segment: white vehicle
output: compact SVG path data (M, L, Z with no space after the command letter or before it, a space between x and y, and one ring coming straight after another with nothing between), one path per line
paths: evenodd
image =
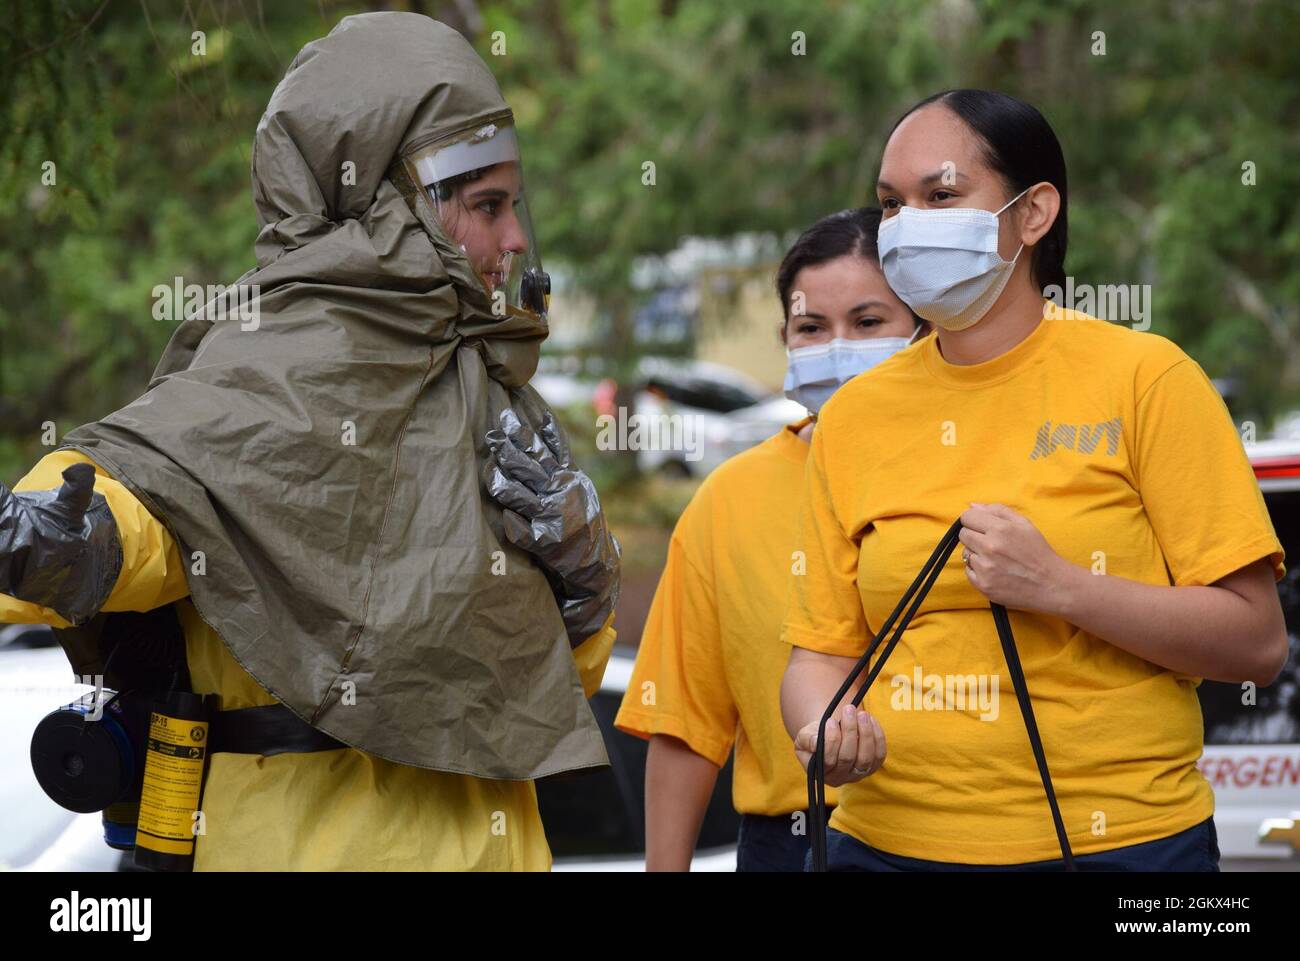
M1287 575L1278 587L1290 639L1290 654L1281 675L1270 687L1251 692L1238 685L1204 681L1199 690L1205 724L1205 747L1199 766L1215 791L1216 802L1215 820L1224 868L1238 866L1239 859L1272 859L1271 869L1300 870L1300 562L1300 440L1266 440L1246 446L1276 531L1286 553Z
M73 683L72 668L49 627L30 625L0 625L0 722L11 735L0 742L0 870L117 871L122 855L104 843L100 814L78 815L57 805L45 795L35 779L30 758L30 737L39 721L53 710L91 690L89 686Z
M643 472L661 471L680 476L703 477L729 458L769 438L786 425L802 419L808 413L802 405L771 392L738 371L723 365L696 361L645 358L639 367L640 386L636 393L636 413L642 416L680 418L685 427L686 446L680 443L682 436L669 429L660 433L661 442L655 448L638 450L638 465Z
M723 365L692 360L646 357L638 364L631 407L617 416L611 441L620 449L635 449L639 471L647 473L661 472L679 477L703 477L729 458L771 437L783 426L803 419L808 413L802 405L770 391L737 370ZM547 371L537 373L530 382L552 407L568 409L594 405L599 383L592 376L580 376L558 369L555 363Z

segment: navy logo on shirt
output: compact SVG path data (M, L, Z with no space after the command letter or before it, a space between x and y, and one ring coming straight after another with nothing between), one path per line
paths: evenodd
M1053 424L1051 420L1044 422L1038 429L1035 445L1030 455L1031 461L1048 456L1058 448L1062 447L1084 453L1090 453L1097 450L1102 440L1106 441L1105 453L1110 456L1117 453L1121 431L1121 418L1117 417L1110 420L1092 425L1086 424L1077 425L1062 423Z

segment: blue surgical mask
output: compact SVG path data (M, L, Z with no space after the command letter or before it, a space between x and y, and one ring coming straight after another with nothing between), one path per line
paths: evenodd
M1003 260L998 251L999 215L1027 192L1028 188L996 212L975 208L946 208L922 209L904 206L896 215L881 222L878 232L878 247L882 270L891 288L917 315L946 330L956 331L971 327L984 316L1003 291L1024 244L1010 261Z
M816 415L835 390L854 377L876 366L914 341L921 329L919 325L910 338L894 337L849 340L837 338L825 343L787 350L788 367L784 385L784 395L802 405Z

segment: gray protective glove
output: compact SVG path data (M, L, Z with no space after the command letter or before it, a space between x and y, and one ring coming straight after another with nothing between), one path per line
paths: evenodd
M113 590L123 562L116 522L103 495L93 491L95 472L91 464L79 463L64 470L61 489L15 493L0 482L0 591L23 601L50 607L73 625L81 625L97 613Z
M492 456L485 465L484 477L489 493L504 507L503 524L507 540L531 554L546 575L555 594L572 647L599 631L619 597L620 546L609 530L594 486L586 474L573 465L568 444L551 412L546 412L539 434L523 424L509 407L500 414L500 428L488 431L486 437Z

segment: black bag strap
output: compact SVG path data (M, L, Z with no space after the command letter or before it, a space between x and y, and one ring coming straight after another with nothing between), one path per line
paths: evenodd
M1034 715L1031 701L1006 608L999 604L991 603L990 607L997 627L1005 659L1019 703L1020 709L1052 816L1065 870L1070 871L1076 870L1070 845L1052 782L1043 746Z
M894 630L880 657L851 701L854 706L859 706L871 685L878 676L957 545L962 524L959 518L951 526L832 699L820 720L814 754L808 766L808 790L812 871L827 871L827 825L825 790L825 731L827 723L859 674L865 669L887 634ZM989 603L1012 682L1051 812L1066 871L1076 871L1076 866L1055 793L1008 615L1004 605ZM895 622L906 607L906 612L895 628Z

